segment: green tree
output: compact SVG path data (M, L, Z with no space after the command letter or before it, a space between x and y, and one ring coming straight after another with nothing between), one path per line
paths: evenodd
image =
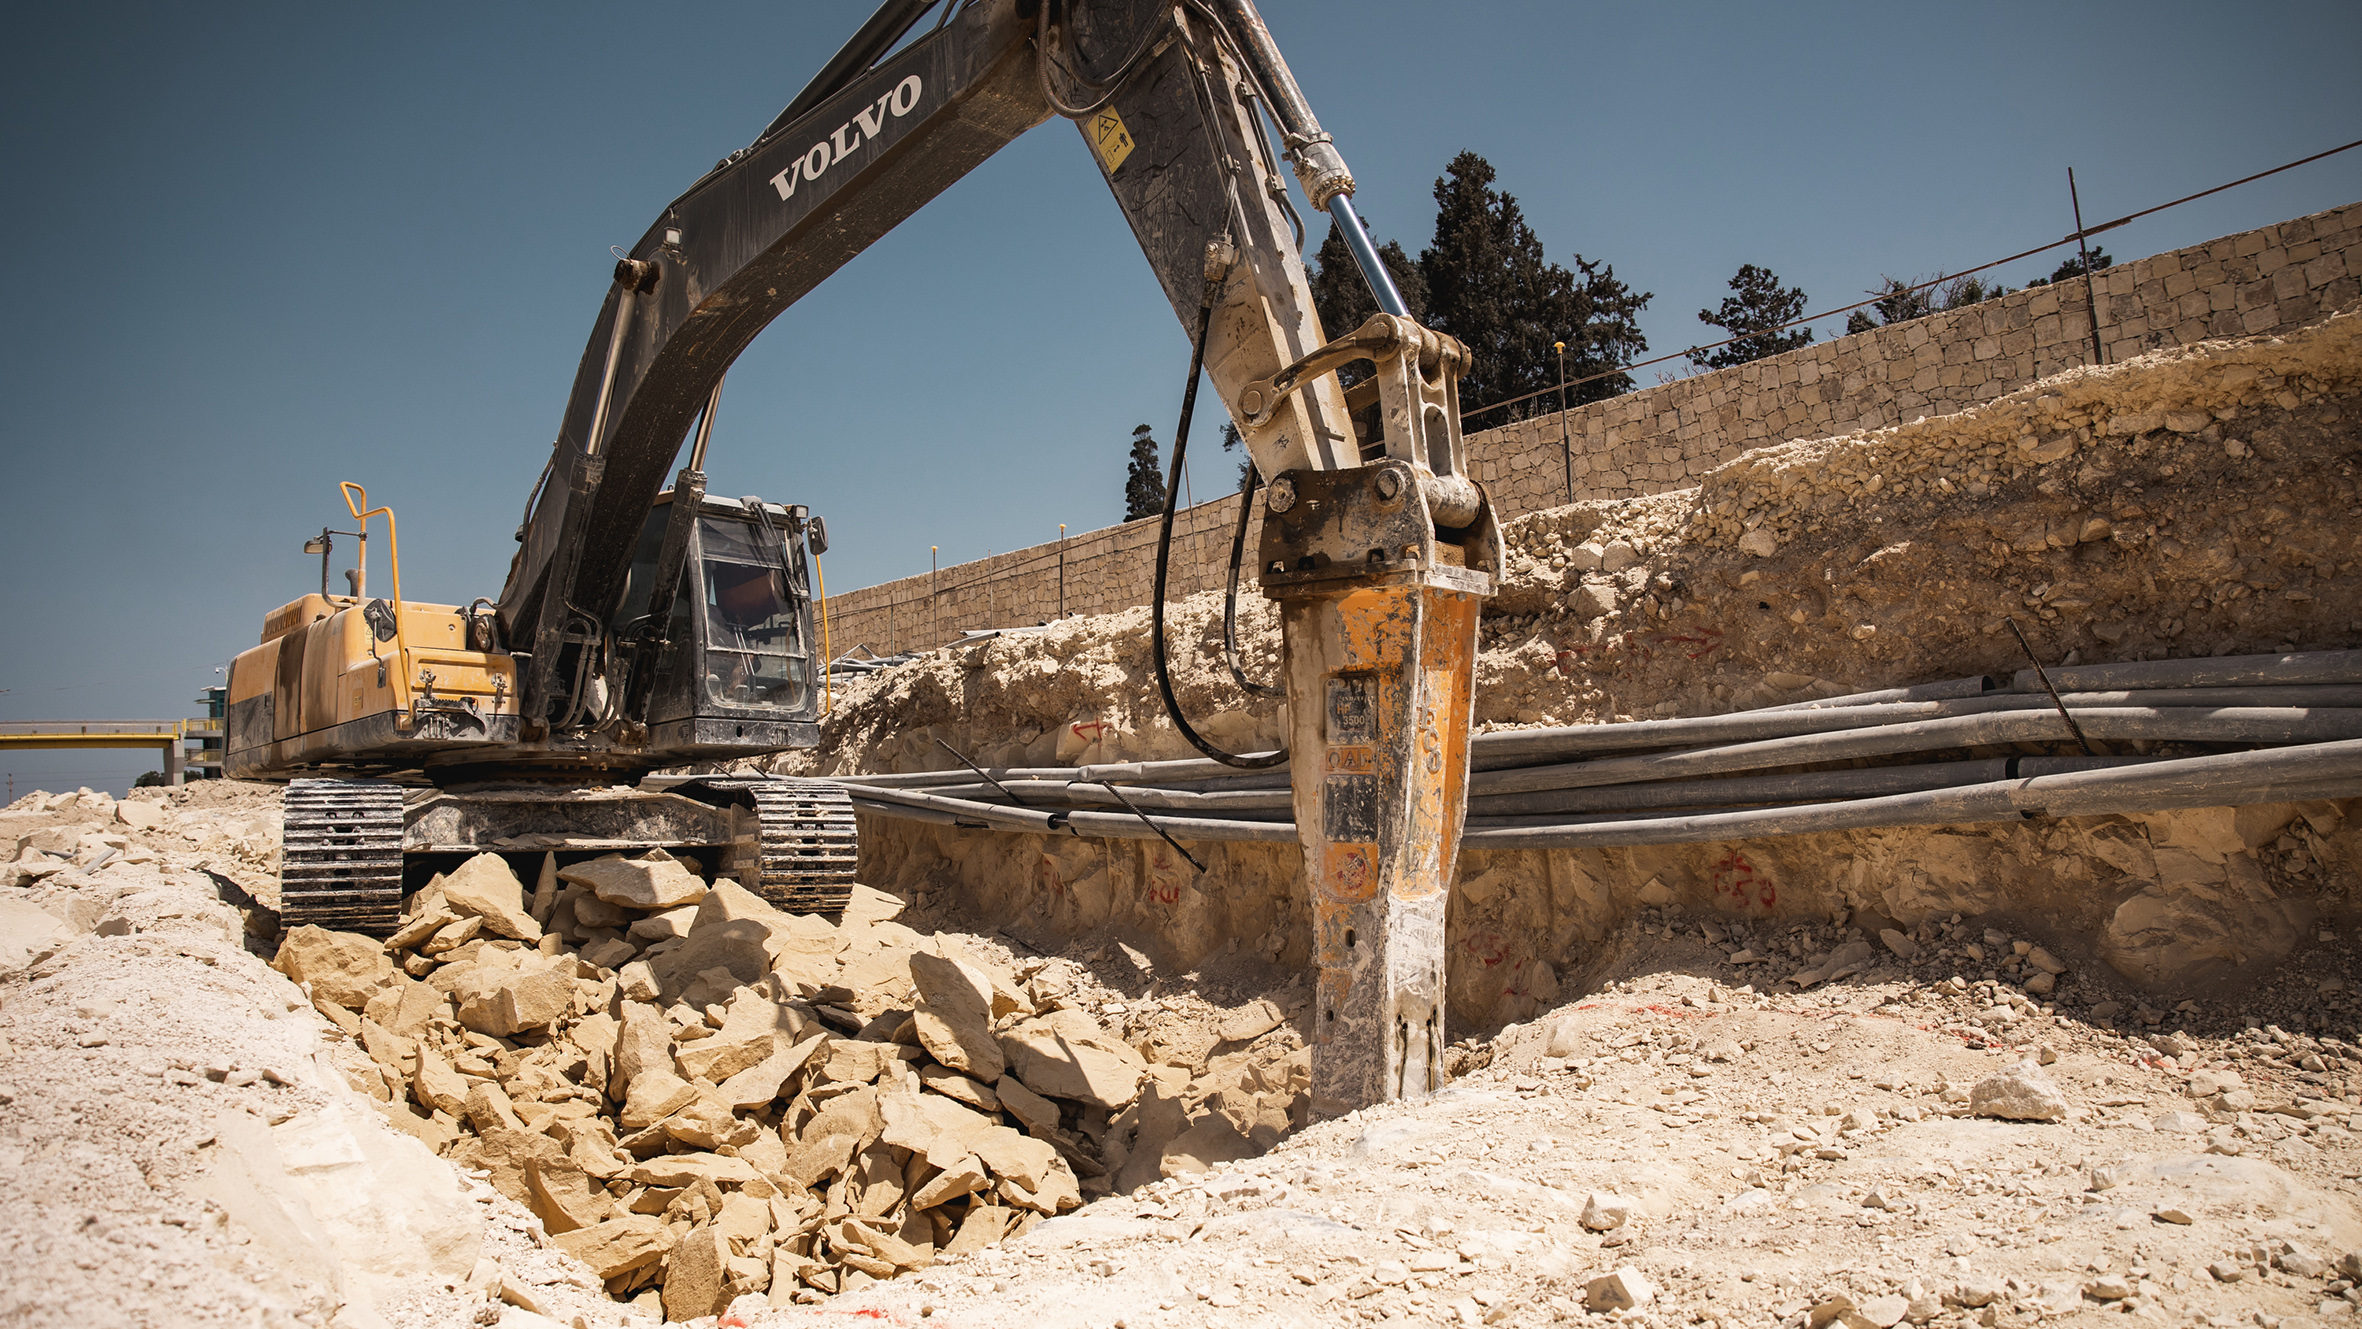
M1801 288L1783 288L1775 273L1748 263L1742 266L1728 283L1734 295L1725 297L1716 311L1699 310L1700 322L1722 328L1737 338L1729 344L1709 351L1692 351L1688 357L1693 365L1708 369L1721 369L1797 349L1811 342L1814 334L1808 327L1784 332L1782 327L1804 315L1807 298Z
M1159 463L1159 447L1148 424L1140 424L1133 432L1125 492L1126 510L1124 520L1131 521L1161 514L1166 502L1165 482Z
M1933 287L1919 281L1884 276L1879 286L1864 292L1878 298L1868 308L1852 310L1848 315L1846 333L1851 334L1918 318L1938 310Z
M1945 310L1960 309L2009 294L2012 288L1998 281L1972 275L1964 275L1941 287L1938 308Z
M1879 297L1869 309L1857 309L1849 313L1846 328L1847 335L1944 311L1959 309L2011 293L2008 286L1973 275L1962 276L1945 283L1940 271L1932 283L1884 276L1879 286L1865 293Z
M1608 375L1571 390L1573 404L1603 399L1631 390L1630 376L1619 371L1648 347L1635 319L1652 297L1615 279L1612 267L1573 256L1574 270L1547 261L1542 245L1513 196L1495 188L1496 170L1476 152L1461 152L1433 186L1438 208L1433 243L1421 252L1417 265L1426 282L1428 324L1468 344L1475 363L1459 382L1464 412L1545 389L1560 381L1554 342L1567 343L1565 372L1569 379ZM1519 411L1524 415L1551 402L1532 402Z
M2070 256L2057 267L2049 277L2030 279L2028 287L2047 285L2068 280L2082 276L2086 270L2084 256L2079 253ZM2090 252L2089 272L2096 272L2112 266L2112 260L2105 250L2095 247Z

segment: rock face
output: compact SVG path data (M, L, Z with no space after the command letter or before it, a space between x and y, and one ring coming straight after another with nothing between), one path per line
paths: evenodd
M1774 433L1653 497L1557 505L1504 521L1500 590L1484 609L1474 716L1479 727L1573 726L1628 717L1690 719L1981 673L2007 675L2027 664L1992 606L2012 602L2045 658L2098 662L2280 653L2282 642L2344 648L2362 614L2362 579L2335 571L2351 563L2362 317L2349 311L2284 337L2207 341L2021 387L1969 411L1857 431ZM2310 912L2347 909L2362 830L2334 803L2296 824L2280 803L2267 816L2205 810L2239 837L2188 834L2189 814L1881 830L1689 845L1464 853L1445 944L1485 961L1448 970L1451 1027L1485 1029L1547 1011L1570 936L1597 940L1627 923L1653 880L1685 907L1756 927L1849 915L1880 964L2004 968L2033 995L2077 1003L2087 976L2044 969L2044 958L2174 989L2265 967L2315 943ZM1210 846L1199 874L1154 843L1012 835L880 818L874 859L896 890L941 891L1045 944L1112 929L1147 947L1159 971L1179 973L1226 948L1304 966L1319 940L1295 898L1302 863L1260 846ZM1109 763L1193 756L1168 727L1128 723L1162 710L1139 654L1147 613L1131 610L1062 622L1055 632L932 656L864 683L834 708L814 772L925 770L948 744L986 766L1045 766L1079 716ZM1923 927L1953 914L2021 916L2050 952L1974 967ZM1226 715L1241 751L1281 738L1279 706L1264 701ZM1276 616L1240 611L1240 652L1276 665ZM1223 596L1172 604L1173 633L1220 632ZM1744 368L1727 377L1722 418L1780 431L1742 404ZM1211 657L1187 686L1232 687ZM1778 983L1793 969L1783 962L1749 980ZM1550 464L1487 483L1525 485Z
M1975 1115L2011 1120L2030 1121L2058 1121L2067 1117L2069 1107L2062 1093L2032 1059L2011 1064L1997 1074L1977 1082L1970 1092L1969 1107Z

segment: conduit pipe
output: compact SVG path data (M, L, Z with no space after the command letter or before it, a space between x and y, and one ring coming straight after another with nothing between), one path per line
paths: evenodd
M2362 741L2347 740L2300 747L2179 759L2132 768L2066 773L1979 785L1818 805L1574 825L1472 830L1463 836L1463 847L1476 849L1604 847L1696 842L1914 825L1938 825L2017 820L2030 815L2074 816L2362 796Z
M1955 717L2038 711L2055 717L2048 737L2059 736L2055 707L2047 695L1999 694L1954 700L1863 704L1810 710L1787 710L1517 731L1485 736L1495 741L1475 745L1481 769L1497 769L1542 756L1563 756L1685 744L1769 739ZM2140 709L2161 712L2206 709L2338 709L2362 707L2362 687L2306 688L2200 689L2181 691L2091 692L2062 695L2060 700L2077 716L2108 709Z
M2059 741L2062 737L2055 713L2046 710L1962 716L1827 733L1809 734L1685 751L1481 772L1470 777L1471 793L1503 793L1582 787L1891 755L1898 753L2032 741ZM2362 709L2248 708L2103 708L2077 712L2084 733L2096 740L2287 744L2362 738Z
M2052 683L2063 691L2072 689L2217 687L2262 684L2362 684L2362 650L2114 663L2050 669ZM2041 687L2032 669L2017 671L2012 684L2017 691L2036 691Z
M2163 810L2184 807L2362 797L2362 740L2342 740L2285 748L2163 760L2133 766L2064 771L1970 785L1811 805L1471 829L1463 838L1465 847L1488 850L1625 846L1727 840L1860 829L2018 820L2029 815L2074 816ZM1043 811L977 803L917 791L855 788L852 800L865 812L945 824L1042 834L1067 831L1096 838L1152 839L1157 832L1129 814ZM1293 843L1292 823L1165 816L1158 823L1175 837L1207 841Z

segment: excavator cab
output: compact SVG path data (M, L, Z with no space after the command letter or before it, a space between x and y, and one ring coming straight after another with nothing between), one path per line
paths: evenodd
M688 544L645 708L651 748L764 746L775 734L786 747L805 735L815 718L817 654L807 548L812 522L805 507L706 496L686 532ZM667 491L650 510L611 629L615 640L632 640L643 635L676 495Z

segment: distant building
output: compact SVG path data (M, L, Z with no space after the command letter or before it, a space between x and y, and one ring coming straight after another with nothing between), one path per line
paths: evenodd
M204 710L186 722L183 729L186 744L183 779L217 779L222 777L227 699L227 689L224 685L204 688L195 700Z

